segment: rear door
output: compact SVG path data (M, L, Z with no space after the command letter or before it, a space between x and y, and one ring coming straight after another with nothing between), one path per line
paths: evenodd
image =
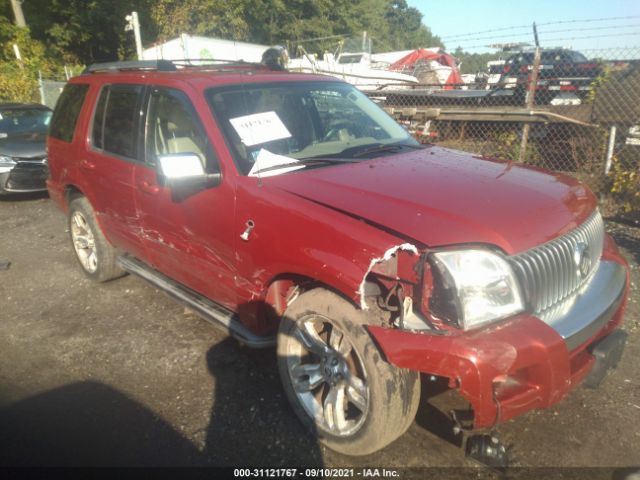
M144 252L135 200L134 170L141 157L141 149L139 145L141 118L142 85L114 84L102 87L94 113L90 129L90 147L85 150L79 164L84 176L90 178L91 196L90 200L97 212L98 220L110 241L118 247L143 259Z
M228 179L223 178L220 185L193 194L185 198L179 198L159 180L156 169L157 157L166 154L188 153L198 155L208 173L219 172L219 166L212 143L203 126L200 115L186 94L176 88L152 87L146 100L145 115L145 163L137 165L135 172L136 196L148 261L156 268L181 283L229 308L236 308L235 286L235 262L233 246L233 228L235 205L234 187Z

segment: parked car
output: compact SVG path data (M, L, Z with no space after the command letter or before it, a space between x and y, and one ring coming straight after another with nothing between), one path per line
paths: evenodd
M564 49L542 49L541 54L536 93L537 103L579 103L583 100L590 89L593 82L603 71L602 64L589 60L580 52ZM524 51L513 55L506 60L499 83L500 87L520 89L524 93L528 89L534 62L534 51Z
M621 326L629 282L627 265L605 230L595 196L582 183L562 175L419 143L355 87L327 76L277 72L249 64L182 67L164 61L95 65L66 85L54 112L49 136L50 196L68 216L71 243L83 272L100 283L130 272L138 275L220 326L245 345L276 348L283 388L297 416L331 449L355 456L378 451L403 434L414 420L420 397L420 373L442 378L468 402L468 409L452 416L460 429L485 429L529 411L554 405L580 384L597 385L620 358L626 338Z
M46 181L48 174L46 150L46 135L52 112L48 107L38 104L5 103L0 105L0 194L46 191Z

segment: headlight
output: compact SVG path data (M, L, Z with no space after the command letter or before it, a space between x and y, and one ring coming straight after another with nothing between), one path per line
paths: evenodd
M11 157L0 155L0 173L5 173L11 170L15 167L16 163Z
M466 330L522 312L524 307L518 283L509 264L500 256L487 250L478 250L440 251L432 255L432 262L439 274L435 282L432 301L433 313L449 321Z

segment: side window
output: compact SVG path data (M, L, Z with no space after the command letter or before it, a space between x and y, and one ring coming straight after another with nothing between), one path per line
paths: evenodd
M111 85L103 88L95 111L92 135L92 141L94 146L108 152L124 157L134 159L138 158L137 146L138 136L139 104L138 102L143 86L133 85Z
M147 163L155 164L158 156L170 154L188 153L195 154L200 158L205 170L211 172L217 170L211 146L196 113L188 99L181 91L157 88L152 90L149 100L146 123L146 139L145 146Z
M49 132L50 136L66 142L72 141L77 121L89 87L87 84L67 84L58 100L54 113L51 120Z
M107 100L109 96L109 88L105 87L102 91L94 114L92 133L92 141L94 146L100 149L102 149L104 145L103 130L105 109Z

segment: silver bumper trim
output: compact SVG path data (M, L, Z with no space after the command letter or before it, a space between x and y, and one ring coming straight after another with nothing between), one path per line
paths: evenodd
M590 280L573 296L556 306L540 314L540 318L555 329L566 342L568 350L572 351L597 333L612 317L622 302L626 283L626 270L621 264L610 261L601 261L599 267Z

